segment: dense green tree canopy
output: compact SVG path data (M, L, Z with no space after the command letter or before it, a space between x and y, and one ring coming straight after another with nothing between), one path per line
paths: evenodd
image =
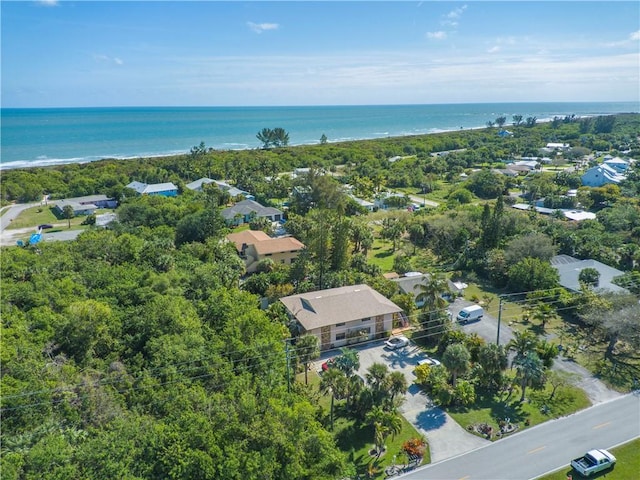
M345 460L328 432L317 422L315 409L304 395L288 393L284 325L269 319L259 308L255 297L237 289L240 272L226 258L236 259L235 253L218 251L220 232L213 232L206 244L192 243L175 248L162 227L134 234L95 230L82 234L76 242L45 243L36 250L28 248L4 248L2 266L2 409L3 477L12 478L271 478L335 479L345 470ZM147 249L167 255L169 268L158 268L158 259L146 254Z
M538 147L551 140L570 143L576 154L621 147L636 152L639 115L539 124L533 119L514 114L514 136L500 138L494 128L442 134L288 147L288 134L280 128L263 132L270 148L247 151L215 151L202 144L183 156L2 171L1 201L40 201L45 193L57 198L103 193L119 199L118 220L108 231L90 227L73 242L44 243L35 248L6 248L2 250L0 305L2 312L2 468L8 478L262 478L330 479L346 476L345 458L323 426L308 391L292 382L295 362L309 363L317 353L313 347L306 359L301 345L284 342L299 333L275 301L284 295L363 282L414 309L413 296L397 296L397 285L381 276L386 239L398 252L394 266L399 270L455 271L454 276L477 275L511 291L544 291L557 286L557 274L547 259L556 252L600 261L627 271L625 287L635 288L633 272L640 264L639 179L633 170L619 187L580 188L576 201L599 212L597 219L577 222L507 208L521 191L530 200L545 195L554 209L563 206L565 190L578 185L578 175L544 172L512 180L494 172L506 158L538 154ZM254 194L262 204L281 207L289 199L286 230L307 245L292 266L263 262L257 275L243 279L244 263L222 238L228 232L219 212L232 199L216 186L192 193L184 185L203 176L225 180ZM438 349L457 386L448 384L447 367L432 368L424 380L440 404L474 402L476 385L495 390L503 383L505 351L448 329L449 322L438 315L423 324L425 332L437 331ZM324 389L362 421L376 404L380 414L370 416L377 444L396 431L393 409L405 385L381 364L369 370L366 384L352 372L357 361L346 351L338 364L349 379L326 379ZM607 359L638 346L638 299L592 299L595 293L584 291L578 317L606 347ZM346 196L347 183L356 195L371 200L386 188L403 188L402 194L434 195L441 206L412 213L399 211L368 213ZM511 345L519 356L516 366L522 389L539 386L555 353L552 345L522 337ZM174 198L135 195L124 187L131 181L175 182L181 194ZM427 293L430 313L442 311L440 286ZM554 314L542 305L530 311L538 327ZM310 167L310 174L294 178L286 173L300 167ZM258 309L258 296L273 303L266 312ZM471 361L473 381L463 379ZM267 228L255 220L252 227Z

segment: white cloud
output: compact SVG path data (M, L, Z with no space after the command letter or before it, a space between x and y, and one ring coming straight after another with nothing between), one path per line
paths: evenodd
M431 39L441 40L446 38L447 37L447 33L443 31L437 31L435 32L427 32L427 37Z
M463 6L453 10L447 14L447 18L455 19L459 18L462 14L467 8L467 4L463 5Z
M462 6L450 11L442 16L439 24L451 31L448 33L454 32L458 26L459 22L458 21L463 13L467 8L466 4ZM437 32L428 32L427 35L428 38L437 39L441 40L447 38L448 34L444 31L439 31Z
M454 27L458 26L458 21L462 14L467 8L466 4L461 7L455 9L446 14L441 22L444 25Z
M265 31L272 30L276 30L279 28L279 24L273 23L261 23L257 24L253 22L247 22L247 24L252 31L258 34L260 34Z
M44 6L58 6L59 4L58 0L38 0L38 2L37 3Z
M103 63L121 65L125 64L124 63L124 61L118 57L111 57L107 55L103 54L93 54L93 58L96 62Z
M502 49L498 46L493 46L486 51L489 53L496 53L500 51Z
M624 40L620 41L612 42L605 44L608 47L615 47L629 45L636 42L640 39L640 30L639 30L629 34L628 38Z

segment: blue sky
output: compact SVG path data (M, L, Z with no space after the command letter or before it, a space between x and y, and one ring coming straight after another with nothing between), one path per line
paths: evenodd
M474 0L465 2L432 1L416 2L329 1L319 2L151 2L89 1L1 2L2 78L2 107L323 105L352 104L409 104L566 101L640 101L640 1L536 1L507 1L491 2Z

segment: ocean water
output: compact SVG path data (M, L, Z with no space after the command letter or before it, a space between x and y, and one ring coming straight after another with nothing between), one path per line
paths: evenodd
M0 169L95 161L104 158L133 158L171 155L186 152L203 142L208 147L220 150L260 148L261 144L255 135L264 128L284 128L290 135L290 145L316 144L324 133L330 142L421 134L480 127L502 115L507 116L507 125L511 124L512 116L536 117L539 122L566 115L587 116L640 111L638 102L614 102L610 103L516 103L360 106L255 107L160 107L0 109Z

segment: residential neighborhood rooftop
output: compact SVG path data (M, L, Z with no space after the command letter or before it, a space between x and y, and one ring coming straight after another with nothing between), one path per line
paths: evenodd
M148 184L141 182L136 181L132 181L125 187L135 190L139 194L154 194L171 191L177 191L177 186L171 182L160 183L156 184Z
M254 247L259 255L267 255L275 253L299 251L305 248L304 244L295 238L290 236L288 237L272 238L254 243Z
M243 231L229 234L226 238L230 241L234 243L238 252L241 252L243 245L247 245L254 244L265 241L271 240L271 237L264 232L259 230L245 230Z
M244 216L254 213L259 217L268 217L276 215L282 215L282 211L273 207L266 207L255 201L246 199L248 200L243 200L230 207L223 209L221 215L228 220L233 220L236 215L240 215Z
M366 284L355 285L312 292L284 297L280 300L307 331L339 323L394 313L403 312L400 307L367 285Z
M558 272L560 276L560 285L573 291L580 291L581 288L579 280L580 272L586 268L593 268L597 270L600 275L598 285L595 290L607 290L613 292L627 292L627 290L611 282L614 278L623 274L624 272L595 260L590 259L580 260L568 255L557 255L551 259L551 263Z

